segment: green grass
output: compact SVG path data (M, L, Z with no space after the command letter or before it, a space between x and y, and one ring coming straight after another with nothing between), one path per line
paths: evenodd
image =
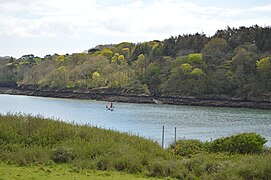
M0 178L5 179L43 179L64 179L68 178L77 179L82 179L86 178L93 179L109 178L114 179L128 179L149 177L187 179L260 179L267 180L271 179L271 152L270 148L264 148L263 153L255 154L244 154L220 152L216 153L206 151L201 147L200 143L193 143L184 144L180 141L180 145L177 150L181 152L176 155L176 149L163 149L154 141L137 136L110 130L106 130L86 125L69 124L64 122L26 115L0 115ZM187 145L192 145L194 146L187 149Z
M109 180L119 180L123 179L128 180L136 180L155 179L159 178L155 178L145 177L141 175L133 175L121 172L111 171L84 170L79 170L71 166L67 165L62 165L44 166L40 165L30 166L24 166L8 165L0 162L0 180L10 180L15 179L20 180L28 180L26 179L35 180L33 179L42 180L48 180L46 179L55 180L70 180L68 179L77 180L86 180L84 179L98 180L102 179Z
M131 173L140 173L149 174L152 170L150 165L154 162L161 162L170 159L174 156L162 149L156 142L137 136L110 130L106 130L86 125L81 126L75 124L71 124L59 121L24 115L10 115L4 116L0 115L0 161L18 165L41 164L64 163L68 163L73 165L80 169L111 170L121 171Z

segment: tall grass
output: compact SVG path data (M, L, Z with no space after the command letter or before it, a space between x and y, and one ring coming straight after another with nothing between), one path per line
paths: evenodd
M122 171L130 173L137 173L149 176L164 177L171 177L179 179L194 179L198 178L207 179L271 179L271 164L270 148L266 148L263 154L254 155L252 154L244 154L214 153L202 150L200 142L192 140L192 143L183 141L177 141L180 143L175 150L171 149L163 149L155 142L138 136L121 133L111 130L106 130L84 125L70 124L56 120L52 120L36 116L26 115L10 115L0 115L0 161L13 164L24 165L36 164L51 165L55 163L63 163L73 165L79 172L85 169Z
M27 115L0 115L0 160L25 165L31 163L48 163L52 162L61 163L72 163L81 168L90 168L104 170L115 170L133 172L141 172L146 170L151 161L159 161L171 158L171 154L164 150L155 142L138 136L121 133L111 130L106 130L86 125L78 125Z

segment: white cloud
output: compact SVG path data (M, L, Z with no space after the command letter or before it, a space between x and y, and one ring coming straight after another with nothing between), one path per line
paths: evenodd
M271 4L270 4L263 6L259 6L251 8L252 11L263 12L265 12L270 13L271 11Z
M134 1L130 0L111 1L85 0L45 0L0 0L0 37L10 37L11 42L16 38L21 39L34 38L38 39L45 38L62 38L95 39L95 43L104 42L104 39L99 42L99 37L108 37L107 43L126 40L135 42L156 39L163 39L173 35L188 33L204 32L208 35L213 35L217 29L225 28L227 26L250 26L255 24L262 25L266 25L270 22L271 3L266 5L248 8L228 8L216 7L214 4L202 6L192 1L182 0L138 0Z
M6 1L0 5L0 9L4 10L1 16L1 27L6 27L1 29L1 35L12 35L20 37L31 36L56 36L61 34L68 35L74 35L83 31L101 33L110 33L118 35L122 33L134 35L135 33L146 34L167 34L178 33L179 28L180 32L191 33L207 29L209 33L213 33L217 28L217 26L224 25L225 21L230 24L241 16L248 12L266 12L270 10L270 6L258 7L247 9L227 9L212 7L202 7L194 3L185 1L177 1L173 0L169 1L162 0L152 1L148 3L144 3L144 1L133 1L123 5L100 6L98 1L92 1L82 0L72 1L58 0L36 1L27 0L23 1ZM210 24L214 29L210 32ZM184 31L188 26L188 30Z

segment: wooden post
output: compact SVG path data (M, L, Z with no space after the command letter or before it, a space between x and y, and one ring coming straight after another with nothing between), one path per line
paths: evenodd
M174 138L175 146L176 148L176 141L177 139L176 134L177 130L175 126L175 132L174 136L175 134Z
M162 148L164 148L164 126L163 124L162 131Z

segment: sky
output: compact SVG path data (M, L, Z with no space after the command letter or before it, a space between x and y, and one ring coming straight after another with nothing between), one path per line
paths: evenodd
M95 46L101 44L114 44L122 42L132 42L136 43L154 40L163 40L172 36L176 36L180 34L185 34L204 33L208 36L212 36L219 29L224 29L228 26L233 27L247 26L248 27L256 24L260 26L271 26L271 0L173 0L77 0L0 0L0 56L12 56L18 58L26 54L33 54L37 56L43 57L48 54L52 54L56 53L61 54L82 52Z

